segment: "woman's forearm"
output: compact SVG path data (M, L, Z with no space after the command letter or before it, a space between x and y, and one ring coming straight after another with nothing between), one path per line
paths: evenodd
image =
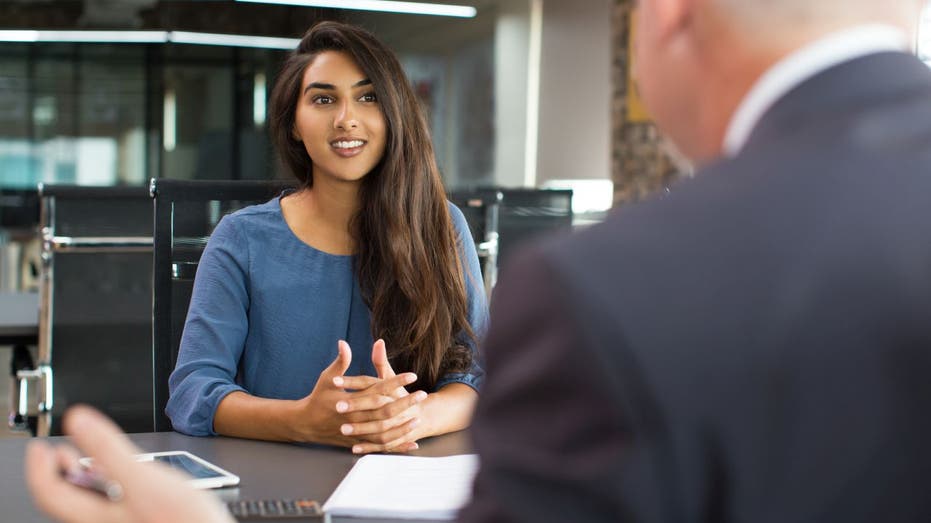
M237 390L223 398L216 409L213 425L214 431L222 435L244 438L277 441L305 441L307 440L292 427L292 421L298 408L298 401L260 398Z
M424 437L434 436L464 429L470 425L478 395L474 389L467 385L460 383L452 383L443 387L435 393L429 395L422 404L422 422L426 424Z

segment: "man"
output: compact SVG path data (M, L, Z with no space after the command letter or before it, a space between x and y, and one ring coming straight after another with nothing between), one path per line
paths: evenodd
M905 52L916 0L641 0L638 12L637 63L642 92L660 125L683 152L705 167L665 198L622 209L601 226L525 253L501 275L485 352L489 371L472 433L483 461L472 504L461 514L464 521L754 521L931 521L931 496L926 495L931 455L931 277L931 71ZM63 518L62 501L42 489L55 482L48 448L31 449L27 466L33 491L43 508ZM126 496L171 482L124 484ZM173 521L209 521L203 514Z
M661 199L624 207L600 226L527 252L503 272L496 290L486 346L487 376L473 426L474 441L482 460L473 502L462 514L462 521L800 522L931 521L931 451L931 97L931 71L906 52L919 1L899 0L641 0L637 11L636 72L643 96L661 128L701 169Z

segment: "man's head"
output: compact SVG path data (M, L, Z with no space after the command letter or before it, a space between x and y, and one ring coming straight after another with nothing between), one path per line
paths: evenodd
M658 124L685 155L702 164L720 155L722 141L730 118L739 103L760 76L776 62L793 51L833 31L858 25L881 23L897 25L911 32L918 19L918 12L926 0L639 0L635 20L635 76L642 95Z

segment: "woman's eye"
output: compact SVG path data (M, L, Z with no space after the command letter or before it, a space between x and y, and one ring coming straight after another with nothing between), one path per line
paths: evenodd
M376 96L374 92L370 93L367 93L363 95L360 99L360 101L365 102L376 102L377 100Z
M332 97L324 95L317 95L319 96L315 96L312 100L314 103L324 105L333 103L333 101Z

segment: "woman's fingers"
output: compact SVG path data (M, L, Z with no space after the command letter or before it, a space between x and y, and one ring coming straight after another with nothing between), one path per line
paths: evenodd
M364 436L362 440L358 443L354 444L352 449L353 453L378 452L383 452L387 449L389 444L398 442L402 440L412 441L414 438L412 433L419 425L421 421L417 418L411 418L401 424L386 431L374 435ZM357 452L361 448L364 452Z
M349 390L354 390L368 394L381 394L393 396L397 389L416 381L417 377L414 373L405 373L386 379L381 379L368 376L345 376L339 377L333 380L334 385Z
M334 360L321 374L321 378L325 381L332 381L341 376L348 370L352 358L351 349L347 342L343 340L338 340L338 354Z
M427 394L423 391L419 391L413 395L406 394L400 397L374 393L356 393L337 402L335 407L337 412L345 414L354 413L366 413L365 417L352 419L363 421L371 419L385 419L396 415L410 406L426 398ZM406 401L399 402L402 398Z
M346 399L339 401L336 406L338 412L355 415L351 418L352 423L382 420L393 418L411 407L426 399L427 393L423 391L418 391L413 394L397 399L382 395L375 397L364 396Z
M425 399L428 395L422 391L417 392L373 410L367 411L370 416L371 421L366 421L343 424L340 428L342 435L363 436L384 433L416 417L416 412L411 412L412 408Z
M373 344L372 355L372 361L377 373L378 377L384 379L396 376L388 360L386 352L386 348L384 340L380 339Z
M343 424L341 428L342 435L358 437L368 440L379 442L386 442L394 439L392 431L388 436L383 435L390 431L402 429L410 430L415 425L417 421L412 412L411 414L405 413L394 418L359 423Z
M335 386L346 389L353 390L364 390L382 381L380 378L364 375L358 376L340 376L334 377L332 381Z
M395 401L392 397L379 394L367 394L360 396L355 396L351 399L346 399L338 401L336 405L336 411L342 413L366 411L378 409Z
M384 340L378 339L373 346L372 360L379 378L385 379L395 376L395 372L392 368L386 354L386 346ZM400 398L406 396L408 393L404 387L400 387L391 392L391 397Z
M416 425L409 430L395 432L401 435L387 443L369 442L365 441L353 445L352 452L356 454L365 454L378 452L391 453L400 453L413 451L418 449L419 445L416 441L417 437L416 432Z

